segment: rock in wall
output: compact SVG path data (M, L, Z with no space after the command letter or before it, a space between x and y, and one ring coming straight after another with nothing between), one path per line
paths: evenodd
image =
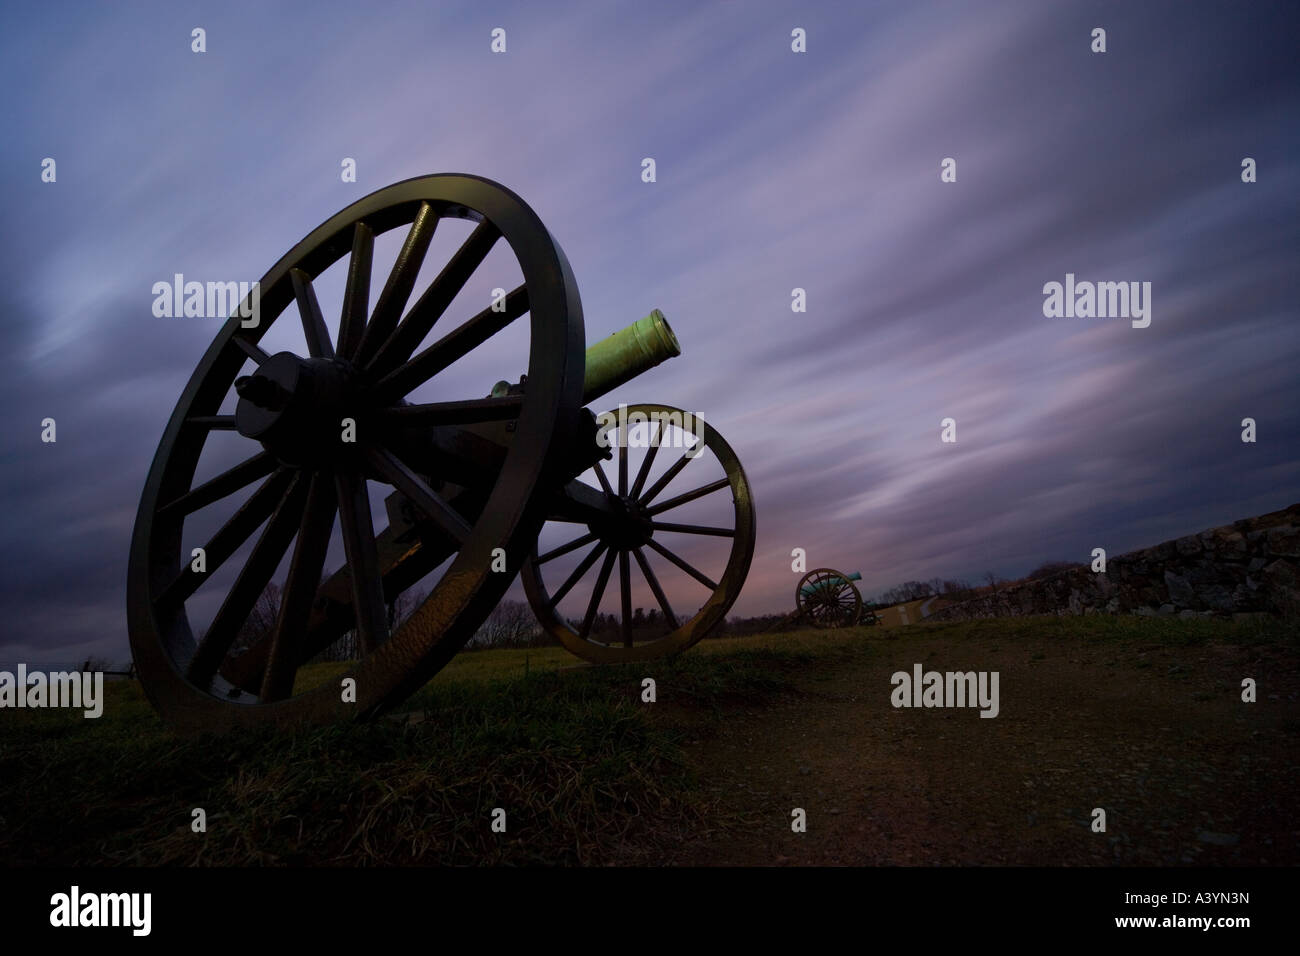
M1151 615L1212 616L1265 612L1293 615L1300 611L1300 503L1289 508L1178 538L1153 547L1107 559L1105 572L1094 572L1088 567L1074 568L1051 577L1009 585L989 594L934 610L927 620L946 620L1038 614L1134 613Z

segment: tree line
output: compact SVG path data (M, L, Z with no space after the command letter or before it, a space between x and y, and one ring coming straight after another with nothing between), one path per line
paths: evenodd
M466 645L467 649L550 647L556 643L540 624L529 603L508 598L498 603ZM864 597L864 609L876 609L938 596L961 602L990 589L995 591L1011 582L987 571L980 586L961 579L908 580L883 591L873 600ZM250 647L274 629L281 598L279 585L271 581L259 598L236 638L235 649ZM800 626L789 613L727 618L712 630L707 637L738 636ZM669 624L656 608L635 608L632 619L632 633L637 642L653 639L669 632ZM351 629L313 657L309 663L345 661L360 657L356 632ZM387 606L390 633L396 630L423 602L428 592L410 589ZM622 634L618 615L598 613L594 618L589 635L603 642L618 642ZM1049 577L1083 565L1079 562L1047 561L1025 576L1030 580ZM568 621L575 630L580 629L581 621Z

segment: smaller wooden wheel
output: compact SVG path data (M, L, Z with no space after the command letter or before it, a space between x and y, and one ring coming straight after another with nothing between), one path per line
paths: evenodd
M829 568L822 568L810 572L802 578L796 590L797 607L802 616L814 626L820 628L850 627L857 624L861 613L862 601L861 594L853 583L842 573Z
M617 464L617 481L612 484L600 462L570 483L552 511L521 574L526 594L542 626L573 654L594 663L611 663L655 659L690 648L725 617L742 587L754 552L755 524L752 492L737 456L721 435L702 419L667 405L632 405L598 417L606 423L622 413L627 424L607 431ZM659 453L670 449L675 461L654 478ZM544 582L542 567L559 585L552 588ZM617 563L617 586L608 588Z

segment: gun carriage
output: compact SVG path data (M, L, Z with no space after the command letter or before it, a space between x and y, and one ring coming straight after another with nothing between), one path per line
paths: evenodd
M382 188L331 217L276 263L217 335L179 397L146 480L134 529L128 575L128 622L135 663L151 703L175 726L192 730L378 715L421 687L471 639L518 575L540 624L571 652L596 663L647 660L686 650L724 617L739 593L753 555L755 529L752 493L736 454L712 426L669 405L621 406L618 428L604 427L586 406L681 351L676 337L658 310L585 351L583 311L569 261L535 213L512 191L478 176L433 175ZM355 637L359 655L343 676L354 681L355 701L344 701L339 680L312 689L299 677L305 663L346 636ZM489 306L445 330L451 306L474 300L467 290L511 272L519 280L508 294L494 287ZM371 276L377 237L405 229L393 266L371 307ZM440 224L452 235L447 258L413 306L407 308ZM281 574L280 597L271 626L249 636L248 622L269 585ZM508 351L526 372L483 393L485 372ZM316 290L333 282L341 291L337 323L327 323ZM389 613L395 602L428 586L427 597L401 622ZM638 627L633 596L653 597L655 628ZM660 579L667 571L680 580L675 604ZM708 566L695 555L704 541L715 545Z
M797 613L814 626L820 628L853 627L861 621L870 625L877 623L877 617L869 607L863 620L863 602L861 593L853 582L861 580L861 572L843 573L826 567L808 572L800 581L796 591Z

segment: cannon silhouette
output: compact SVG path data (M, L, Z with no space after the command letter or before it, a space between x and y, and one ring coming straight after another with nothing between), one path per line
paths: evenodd
M518 575L542 627L573 653L595 662L647 660L687 649L723 618L740 591L752 558L755 529L753 497L735 452L703 418L666 405L627 405L597 417L583 406L680 352L676 337L658 310L585 351L582 306L567 258L535 213L513 192L484 178L446 174L408 180L377 191L331 217L276 263L222 328L198 364L163 433L138 507L128 572L128 623L134 659L148 697L165 719L184 730L376 716L416 691L472 638ZM302 664L353 634L360 656L341 678L311 689L298 677ZM471 287L517 276L513 291L493 287L489 306L445 331L434 328L450 307L473 299ZM406 227L392 270L369 308L377 236ZM406 309L437 229L449 255L410 310ZM283 566L283 583L273 622L258 630L249 622ZM634 577L659 607L648 631L632 610ZM336 332L327 324L316 289L342 288ZM431 584L428 595L404 621L394 623L390 608ZM666 571L694 590L673 607L659 577ZM600 612L617 564L617 614ZM483 389L502 362L518 379ZM388 526L375 533L379 493ZM615 457L617 474L611 481L602 464Z
M860 572L844 573L826 567L808 572L800 581L796 589L797 614L817 628L853 627L862 619L862 594L852 582L862 579ZM874 625L878 619L872 610L868 608L865 623Z

